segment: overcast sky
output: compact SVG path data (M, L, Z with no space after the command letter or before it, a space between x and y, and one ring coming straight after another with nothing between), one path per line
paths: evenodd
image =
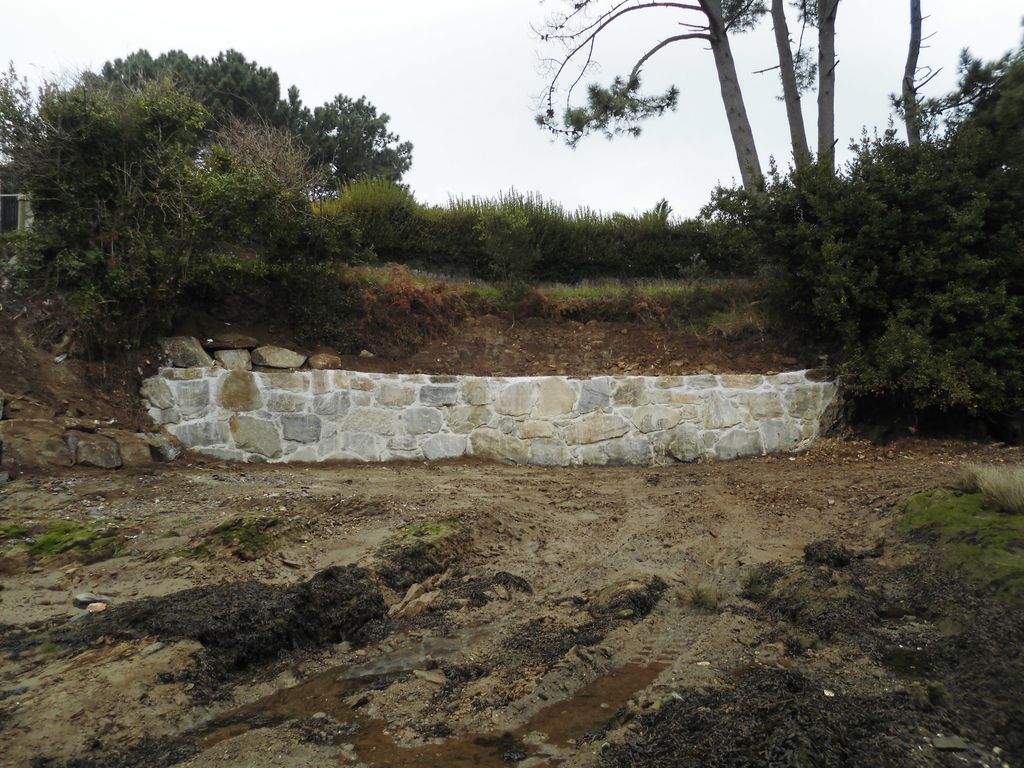
M546 50L530 29L567 3L563 0L341 0L320 4L178 0L172 4L118 0L7 2L0 17L0 57L12 60L18 72L34 80L44 75L100 67L105 61L144 47L155 55L173 48L210 57L230 47L279 72L283 88L295 83L310 106L337 95L364 96L391 117L391 129L414 144L413 166L406 178L420 201L443 204L450 196L493 195L503 190L535 191L572 207L583 205L607 211L642 211L664 198L682 215L697 212L716 183L732 183L738 174L710 53L697 40L668 46L645 66L645 83L652 91L674 83L681 88L680 109L646 125L640 139L590 137L574 150L554 140L534 124L536 98L546 83L537 65ZM887 95L899 89L908 36L908 0L842 0L837 23L837 135L843 148L867 126L884 128L891 114ZM959 52L965 46L983 58L994 58L1020 44L1022 0L923 0L926 34L933 33L920 62L943 70L926 92L940 94L954 86ZM788 160L788 134L777 75L753 73L775 63L772 27L767 23L732 43L762 164L772 155L784 163ZM602 82L629 70L638 55L675 30L673 12L642 11L632 23L609 27L595 51ZM814 97L805 99L805 115L813 147Z

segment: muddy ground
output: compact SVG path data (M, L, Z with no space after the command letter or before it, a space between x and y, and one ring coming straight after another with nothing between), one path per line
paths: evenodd
M893 525L901 502L912 493L948 484L965 462L1020 462L1020 449L918 440L880 447L858 442L823 442L807 454L647 469L548 469L475 463L303 466L248 466L182 462L136 471L25 475L0 487L0 570L0 764L7 766L409 766L1024 765L1024 675L1022 613L940 572L928 541L905 539Z

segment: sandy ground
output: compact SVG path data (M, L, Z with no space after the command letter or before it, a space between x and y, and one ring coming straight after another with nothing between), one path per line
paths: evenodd
M889 576L930 557L923 545L904 542L891 526L895 508L911 493L948 483L966 461L1020 462L1020 449L929 441L903 441L884 448L857 442L823 442L807 454L647 469L550 469L469 463L263 467L181 462L148 470L25 475L0 487L0 523L20 525L36 537L56 520L73 520L120 536L118 556L89 564L74 552L30 559L22 539L1 540L0 647L0 765L378 766L663 764L641 754L655 736L645 730L665 703L731 689L741 670L798 675L827 708L834 701L911 701L924 683L879 660L878 638L946 637L953 609L872 619L862 635L836 635L801 646L799 622L743 596L754 568L768 562L852 584L866 596L887 588ZM455 519L469 534L412 593L429 595L424 608L388 614L361 639L290 651L268 662L207 676L200 642L156 637L98 637L85 648L38 641L48 630L96 619L71 603L84 590L110 598L109 616L144 598L172 595L190 587L249 582L290 586L338 564L376 567L383 542L419 524ZM945 708L920 709L885 745L896 765L1000 764L1014 760L1014 738L976 702L962 711L956 701ZM274 517L265 546L250 550L217 538L215 527L242 514ZM638 610L601 614L602 590L624 580L659 586ZM844 569L804 563L804 546L826 538L870 556ZM949 729L966 739L963 749L941 750L932 743ZM401 607L406 589L381 586L387 605ZM844 765L827 759L763 764ZM716 704L727 714L741 705Z

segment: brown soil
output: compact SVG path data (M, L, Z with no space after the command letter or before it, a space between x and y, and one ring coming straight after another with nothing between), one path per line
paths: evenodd
M70 471L50 476L28 474L0 487L0 523L21 525L33 535L64 518L121 532L120 555L88 565L68 555L31 560L19 539L2 541L0 608L0 764L14 766L188 766L815 765L1020 765L1024 759L1020 614L936 573L928 547L902 539L892 524L894 509L908 494L947 483L966 461L1021 461L1020 449L918 440L878 448L864 442L824 442L806 454L649 469L547 469L475 463L255 467L204 462L113 473ZM380 549L392 554L408 533L458 519L467 535L434 573L411 587L416 611L380 579ZM330 632L304 632L303 585L325 570L375 582L344 593ZM217 664L250 612L259 631L275 638L245 664ZM217 531L238 515L277 518L241 550ZM70 600L85 589L113 599L108 610L89 617ZM211 636L207 605L223 605L224 637ZM349 634L350 611L359 609L359 633ZM373 606L377 590L393 612ZM767 563L759 583L749 575Z
M366 351L374 356L343 355L343 368L360 371L511 376L530 375L677 375L699 373L762 373L804 367L819 367L820 361L777 352L780 343L754 335L727 340L649 324L593 321L584 323L533 318L518 319L489 315L468 318L457 324L445 338L435 340L411 352L384 342ZM233 325L229 328L249 334L262 341L296 347L294 340L272 328ZM211 320L200 327L182 327L182 332L211 336L228 328ZM303 352L332 351L325 348L303 348Z

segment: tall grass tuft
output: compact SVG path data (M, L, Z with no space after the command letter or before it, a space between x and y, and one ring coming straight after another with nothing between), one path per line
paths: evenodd
M1011 514L1024 514L1024 465L1002 466L968 465L963 471L958 483L958 487L968 493L979 493L988 501L1004 512Z

